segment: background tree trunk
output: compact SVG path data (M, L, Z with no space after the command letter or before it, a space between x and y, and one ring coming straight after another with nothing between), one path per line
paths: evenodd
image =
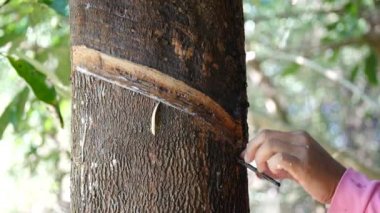
M130 0L119 1L115 0L70 0L71 38L73 48L83 46L109 56L152 68L187 85L211 98L231 116L238 126L233 137L224 137L223 123L215 124L215 114L188 113L180 104L173 108L169 97L164 100L157 113L157 128L155 136L150 132L152 111L160 97L148 97L123 88L119 85L107 82L107 77L90 76L78 71L80 67L73 63L72 69L73 103L72 132L73 138L72 153L73 157L71 183L72 212L177 212L182 210L186 212L248 212L248 199L246 170L237 164L235 158L243 148L247 140L246 111L247 107L242 1L220 0L199 1L195 0L142 0L138 1ZM82 60L81 68L85 67L89 72L96 70L100 76L109 71L100 57L98 64ZM167 89L156 86L152 88L171 94ZM187 99L186 94L181 96L173 96L173 99ZM78 55L73 54L72 61L81 60ZM134 78L122 75L113 79ZM143 83L136 81L137 86Z

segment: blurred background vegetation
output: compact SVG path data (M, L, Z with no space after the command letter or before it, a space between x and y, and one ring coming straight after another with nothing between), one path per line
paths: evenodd
M380 96L379 79L380 33L380 0L244 0L247 61L248 92L250 104L248 120L251 138L260 128L268 128L286 130L303 129L308 131L335 157L347 166L353 167L374 178L380 178ZM68 212L69 200L70 141L70 69L68 11L67 0L0 0L0 160L0 212ZM325 212L326 207L315 202L300 188L286 180L279 191L249 173L251 209L256 212Z

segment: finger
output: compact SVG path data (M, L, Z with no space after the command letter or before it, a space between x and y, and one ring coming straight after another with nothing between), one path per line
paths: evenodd
M300 145L304 145L308 146L310 143L310 138L311 138L309 134L307 132L303 131L292 131L294 132L290 132L293 136L294 138L293 143Z
M245 153L244 160L248 163L252 162L254 159L254 158L256 151L261 145L265 140L265 138L270 136L272 131L273 130L262 130L256 137L249 141L249 142L247 145L246 151Z
M303 173L303 169L302 162L296 157L292 155L285 153L278 153L271 157L269 161L270 167L269 165L270 170L274 173L278 170L282 170L286 172L290 175L289 177L297 181L298 182L302 181Z
M265 173L271 176L272 178L277 179L293 179L291 175L285 170L278 166L279 164L278 159L278 154L274 154L267 162L268 168L269 168L267 172L266 170Z
M254 160L256 153L256 152L261 145L266 141L272 139L270 138L275 138L282 139L280 138L286 139L290 139L290 138L292 135L288 133L279 131L271 130L263 130L253 139L249 142L247 146L245 155L244 156L244 160L248 163Z
M272 173L272 176L271 177L278 180L289 179L293 180L292 176L287 172L284 170L277 170L276 173Z
M281 177L282 173L272 173L269 169L262 172L263 173L270 177L274 179L285 179ZM261 179L259 175L257 176ZM284 173L286 173L285 170Z
M277 153L282 153L295 154L296 150L297 150L297 146L294 146L281 140L275 139L271 139L267 141L266 141L260 146L256 152L255 159L258 169L261 172L268 170L267 163L267 162L271 157Z

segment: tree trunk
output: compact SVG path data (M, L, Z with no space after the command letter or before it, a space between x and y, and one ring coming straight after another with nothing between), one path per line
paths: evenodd
M246 169L236 164L236 158L247 142L246 110L247 106L242 2L229 0L210 0L206 1L184 0L123 0L70 0L72 56L72 85L73 89L72 112L73 158L71 176L71 212L248 212L248 201Z

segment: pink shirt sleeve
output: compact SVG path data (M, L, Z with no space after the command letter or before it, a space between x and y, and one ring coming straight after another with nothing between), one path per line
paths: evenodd
M369 180L367 177L351 169L347 169L340 181L334 193L330 207L328 211L330 213L371 213L380 212L380 181Z

